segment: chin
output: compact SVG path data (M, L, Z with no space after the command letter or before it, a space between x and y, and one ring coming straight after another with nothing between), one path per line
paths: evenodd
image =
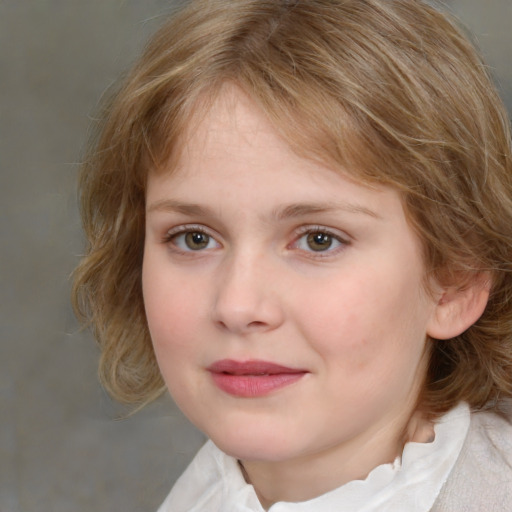
M282 447L273 446L265 442L260 443L240 444L229 442L224 443L212 439L213 442L226 454L240 460L251 461L281 462L293 458L293 454L287 450L283 450Z
M256 461L265 461L274 462L286 460L294 457L301 451L301 447L294 445L292 437L275 434L284 430L276 428L269 429L261 428L256 425L251 429L217 429L207 433L208 437L215 443L217 447L227 454L238 459Z

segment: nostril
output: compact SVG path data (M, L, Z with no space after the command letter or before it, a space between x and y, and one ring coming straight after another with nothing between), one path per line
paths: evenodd
M220 320L215 323L219 326L219 327L223 329L227 329L227 325L222 321Z
M243 330L249 331L253 330L257 330L265 328L268 325L264 322L260 321L252 321L242 326L238 326L238 329ZM235 326L229 324L219 319L216 323L218 327L222 329L231 330L235 329Z
M260 328L265 326L266 325L264 322L258 321L253 321L248 324L249 329L250 328Z
M271 300L267 297L258 297L255 292L253 296L240 294L231 297L226 294L223 297L219 297L213 305L211 312L211 318L216 328L228 332L243 334L262 332L276 328L281 324L283 317L278 301Z

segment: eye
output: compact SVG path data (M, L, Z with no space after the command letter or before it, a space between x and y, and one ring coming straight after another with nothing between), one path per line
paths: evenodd
M336 241L330 234L319 232L306 235L306 243L309 248L314 251L325 251L331 248Z
M171 244L179 250L184 252L197 251L202 251L208 249L214 249L219 247L220 245L215 239L201 229L186 229L186 228L176 232L173 230L166 235L164 241Z
M349 243L340 237L328 231L319 228L312 230L310 229L299 237L294 244L294 248L304 251L317 253L328 252L332 252L341 247Z

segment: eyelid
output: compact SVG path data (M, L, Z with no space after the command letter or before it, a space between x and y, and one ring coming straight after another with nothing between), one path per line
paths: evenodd
M179 236L188 233L192 232L196 232L204 234L211 238L219 247L222 245L219 241L219 237L217 233L203 225L199 224L181 224L170 229L166 231L162 238L162 243L170 245L173 240ZM176 245L172 246L174 251L182 253L195 252L199 253L204 251L185 251L181 249Z
M347 246L351 244L351 237L345 233L335 229L320 225L304 225L296 229L294 239L288 248L297 249L311 257L316 258L324 258L335 255L339 252L344 250ZM330 248L324 251L319 251L300 249L298 246L299 241L306 235L312 234L319 233L325 234L333 238L340 244L338 247Z
M346 248L351 242L352 238L346 233L337 229L317 224L299 226L296 230L292 241L286 248L299 250L313 257L318 258L331 256ZM162 243L170 245L173 240L180 235L192 232L197 232L202 233L210 237L219 247L223 245L219 242L220 236L215 231L202 224L190 223L192 224L182 224L174 227L166 231L162 238ZM324 233L339 242L340 246L327 249L324 251L308 251L297 247L298 243L304 235L308 235L314 233ZM187 253L190 251L184 251L177 246L179 245L173 245L172 249L177 252ZM204 252L198 250L197 253Z
M296 229L296 235L303 236L301 235L312 233L324 233L332 236L342 242L346 244L350 243L351 237L346 233L337 229L332 228L322 225L315 224L311 225L307 225L301 226Z
M213 235L209 229L203 225L199 224L181 224L170 229L165 232L164 237L164 241L168 241L173 237L180 234L188 232L198 232L206 234L215 238L218 238L214 235Z

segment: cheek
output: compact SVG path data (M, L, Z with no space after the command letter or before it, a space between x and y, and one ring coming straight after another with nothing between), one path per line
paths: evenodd
M189 340L193 339L193 334L197 321L197 308L198 298L194 287L189 285L177 272L171 272L167 269L162 269L162 265L154 264L149 258L144 262L142 279L145 310L150 332L157 358L170 352L176 353L189 345Z
M392 278L389 272L368 272L366 268L363 277L358 277L355 273L338 281L331 281L326 287L317 287L302 306L297 306L296 315L304 319L301 324L305 336L326 359L349 368L360 369L371 366L378 367L385 372L383 363L392 362L394 358L415 357L424 341L424 314L419 297L415 276Z
M370 290L368 284L352 276L346 278L342 276L336 276L321 282L317 282L314 287L310 287L307 294L303 291L294 293L295 301L295 316L302 319L302 327L308 331L308 337L317 338L320 344L323 339L327 348L330 344L329 340L340 339L348 346L357 345L363 336L364 332L371 332L374 324L379 316L379 309L383 307L375 297L376 290L373 284Z
M173 293L174 287L163 287L148 280L144 285L146 314L155 356L163 378L170 393L183 411L187 411L190 390L196 387L190 371L190 361L196 361L199 348L197 342L199 338L196 333L198 321L194 313L193 298L187 293Z

